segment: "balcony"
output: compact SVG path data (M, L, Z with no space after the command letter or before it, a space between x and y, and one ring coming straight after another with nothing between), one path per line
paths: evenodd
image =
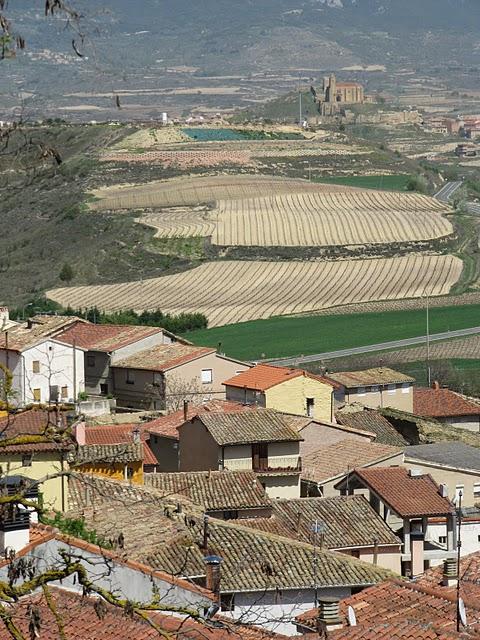
M301 458L296 454L291 456L277 457L269 457L268 460L260 460L259 464L254 467L252 458L248 458L228 459L223 461L223 468L233 471L241 471L252 470L261 475L287 474L289 473L296 474L301 472Z

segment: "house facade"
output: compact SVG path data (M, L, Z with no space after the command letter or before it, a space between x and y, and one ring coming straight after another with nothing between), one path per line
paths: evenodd
M113 392L120 404L127 407L162 410L176 410L183 405L184 399L196 404L201 404L212 400L225 398L224 380L248 369L249 365L217 353L214 349L175 342L155 346L148 350L141 351L126 358L116 358L111 361Z
M257 411L222 413L203 413L182 424L179 429L179 471L193 471L227 469L233 471L254 471L270 498L296 498L300 496L300 474L301 470L300 445L301 437L281 415L273 411L258 409Z
M334 383L323 378L312 374L303 370L260 364L225 381L226 398L231 401L258 406L288 413L306 416L317 420L334 421L333 406L333 393Z
M389 407L409 412L413 412L413 385L415 380L409 376L388 368L375 368L361 371L329 373L327 377L338 385L334 394L336 407L340 407L346 404L358 403L370 408Z

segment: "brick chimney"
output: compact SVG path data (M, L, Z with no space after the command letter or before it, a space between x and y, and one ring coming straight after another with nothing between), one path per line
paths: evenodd
M137 427L135 427L132 431L132 440L134 444L140 444L141 440L141 433L139 428Z
M74 430L75 438L76 440L78 445L82 446L86 444L86 428L85 421L81 420L74 425Z
M323 596L318 599L318 613L317 624L319 633L327 634L330 632L343 627L342 621L340 617L339 606L339 598Z
M186 422L188 419L188 414L189 402L188 400L184 400L183 405L183 411L184 421Z
M440 388L440 383L436 380L432 382L432 389L437 390L441 389Z
M204 557L206 565L206 588L216 596L217 603L220 599L221 570L222 557L214 555Z
M443 567L442 586L448 587L452 587L456 584L458 575L457 566L457 560L454 558L449 558L444 560Z

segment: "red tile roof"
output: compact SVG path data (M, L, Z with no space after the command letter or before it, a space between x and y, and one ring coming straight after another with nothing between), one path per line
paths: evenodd
M343 600L340 607L342 622L347 625L347 610L350 605L354 610L358 626L364 628L368 633L364 636L351 636L355 638L377 639L367 631L381 624L391 624L394 628L400 624L431 625L437 632L450 633L454 632L456 627L456 596L445 592L405 581L393 579L376 585ZM480 603L476 600L467 598L465 602L470 632L475 632L475 638L480 630ZM317 610L313 609L298 617L297 621L307 628L316 629ZM407 638L437 638L437 635L405 635L396 637ZM332 639L350 638L339 631L331 634ZM396 638L385 634L379 638Z
M309 453L303 456L302 480L317 482L324 482L343 475L354 468L377 463L400 454L403 449L387 445L345 437L347 438Z
M453 631L444 631L439 629L435 629L431 624L416 623L408 621L398 621L390 622L386 621L373 625L358 625L353 627L347 626L342 629L331 632L328 634L329 640L458 640L471 636Z
M70 447L73 443L68 433L61 437L57 424L58 421L61 425L61 429L65 429L67 425L66 417L64 412L47 411L40 409L32 409L0 418L0 439L7 439L16 438L20 436L44 436L45 441L41 442L32 442L28 443L8 445L2 449L10 454L15 453L28 453L44 451L56 451ZM3 450L0 449L0 456Z
M331 387L335 386L332 381L300 369L296 369L276 366L265 364L260 364L231 378L223 383L223 385L263 391L294 378L301 376L305 376L323 383Z
M44 640L56 640L63 638L70 640L155 640L164 637L180 640L287 640L286 636L281 636L263 629L239 624L231 620L216 620L214 624L205 624L184 618L156 612L146 612L151 621L163 631L162 635L148 621L136 616L126 615L124 610L104 602L100 616L95 605L99 598L94 595L88 596L56 587L48 587L55 614L49 605L43 592L24 597L11 607L13 621L19 628L24 638L31 637L29 626L30 618L29 612L33 606L39 614L40 626L38 637ZM11 636L3 623L0 625L0 640L11 640Z
M480 415L480 406L464 398L460 395L448 389L420 388L414 388L413 393L413 411L416 415L428 417L450 417L470 415Z
M461 558L460 565L460 592L462 598L476 598L480 603L480 550ZM418 584L436 588L445 593L455 594L457 586L456 582L451 586L442 586L443 572L443 564L425 572L423 576L418 580Z
M152 434L179 440L178 429L185 421L183 409L161 417L149 422L143 424L143 428ZM189 404L187 412L187 420L191 420L192 418L205 412L236 412L246 410L255 410L257 407L250 405L244 405L236 402L220 400L213 400L200 405Z
M216 349L212 348L189 345L174 342L170 344L161 344L131 355L121 360L113 362L111 367L133 369L137 369L162 372L192 361L207 355L216 353Z
M156 334L163 332L162 328L143 326L104 325L90 324L83 322L78 322L77 324L59 333L55 337L57 340L84 348L91 351L110 352Z
M63 329L77 322L85 322L76 317L39 315L34 317L28 322L22 322L11 327L8 331L0 332L0 349L8 348L10 350L20 352L33 346L41 341L57 334Z
M372 467L368 468L355 468L349 478L357 477L361 483L371 489L386 504L401 517L412 517L446 515L453 511L453 505L449 500L440 495L439 488L430 475L412 476L405 467Z
M143 443L144 459L144 465L157 465L158 461L147 442L149 435L145 428L145 424L133 424L119 424L109 425L87 426L85 430L85 445L99 445L120 444L133 442L133 430L138 429L140 432L140 438Z

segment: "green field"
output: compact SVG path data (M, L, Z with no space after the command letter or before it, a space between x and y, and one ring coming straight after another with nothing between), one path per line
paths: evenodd
M221 350L231 356L248 360L298 356L369 345L393 340L425 335L426 329L426 318L425 309L414 310L323 316L277 317L187 333L184 337L197 344L216 347L221 342ZM430 333L480 326L480 304L466 306L434 307L430 309Z
M320 177L315 179L315 181L325 183L342 185L363 188L384 190L407 191L407 184L411 177L410 175L400 174L395 175L356 176L338 177Z

